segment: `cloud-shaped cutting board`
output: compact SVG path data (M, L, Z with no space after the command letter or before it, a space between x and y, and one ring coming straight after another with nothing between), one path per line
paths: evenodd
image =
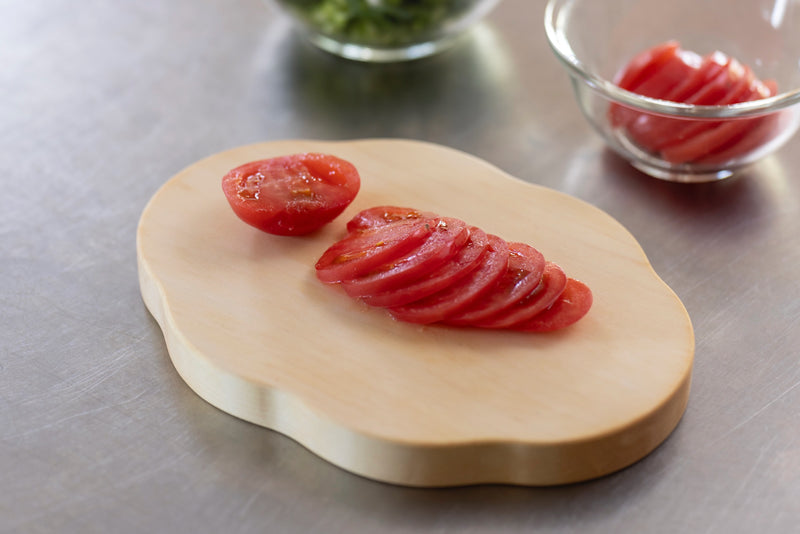
M285 434L333 464L369 478L409 486L445 486L487 483L550 485L581 481L614 472L643 458L665 440L679 422L688 401L694 344L692 324L681 301L653 270L640 246L628 231L605 212L568 195L519 180L468 154L433 144L402 140L368 140L333 142L293 140L248 145L208 157L177 174L156 193L144 210L138 227L137 250L142 298L163 331L169 355L180 376L200 397L229 414ZM415 325L392 320L383 310L371 308L316 280L314 264L323 251L345 233L344 223L361 209L384 204L407 206L460 218L508 240L527 242L593 289L594 303L588 315L575 325L555 333L539 334ZM351 161L360 172L363 187L351 206L323 230L305 237L276 237L247 226L233 214L221 190L221 178L228 170L249 161L298 152L326 152Z

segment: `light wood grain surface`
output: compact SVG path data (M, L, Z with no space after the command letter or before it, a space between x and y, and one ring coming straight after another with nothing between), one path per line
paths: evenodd
M244 146L201 160L169 180L154 196L142 214L138 231L139 276L143 300L163 330L173 364L189 386L208 402L233 415L286 434L329 461L352 472L383 481L414 486L441 486L493 482L533 485L561 484L597 477L628 466L656 448L677 425L688 400L694 345L692 325L682 303L654 271L633 236L606 213L568 195L520 181L475 157L436 145L402 140L331 142L293 140ZM528 242L594 290L594 308L574 327L550 334L499 332L404 324L315 280L313 265L322 252L344 233L344 224L356 211L379 204L405 205L461 218L509 240ZM245 225L232 213L221 191L220 178L229 169L252 160L293 152L328 152L351 161L360 171L363 189L345 213L320 232L301 238L274 237Z

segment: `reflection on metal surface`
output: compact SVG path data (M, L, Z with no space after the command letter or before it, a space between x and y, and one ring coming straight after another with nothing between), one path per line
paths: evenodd
M313 47L284 21L275 21L265 34L260 57L273 75L264 81L263 96L266 108L283 110L287 128L280 137L291 137L310 130L319 138L358 137L404 137L453 143L442 138L445 131L466 133L475 128L487 127L485 118L503 112L513 80L513 72L502 41L488 24L478 24L453 48L433 57L411 62L380 64L360 63L339 58ZM440 117L435 121L428 120L434 116Z

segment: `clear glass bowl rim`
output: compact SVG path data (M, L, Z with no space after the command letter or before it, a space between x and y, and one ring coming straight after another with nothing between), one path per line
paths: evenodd
M557 21L562 8L573 0L549 0L545 9L545 29L548 41L557 58L565 65L572 75L581 79L591 88L605 97L624 105L663 115L699 118L741 118L773 112L800 103L800 88L764 99L721 106L702 106L679 103L647 97L622 89L612 82L594 74L579 60L573 51L566 36L557 28Z

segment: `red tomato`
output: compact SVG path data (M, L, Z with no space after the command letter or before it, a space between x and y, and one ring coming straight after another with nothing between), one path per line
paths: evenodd
M405 255L383 264L367 274L354 278L341 280L346 293L352 297L358 298L381 292L390 291L402 288L409 283L432 272L450 260L465 244L470 234L465 222L452 218L431 219L433 232L419 247L410 251Z
M409 208L393 206L378 206L361 211L356 215L347 223L346 228L350 232L375 226L408 220L424 218L433 218L438 217L434 214L429 212L424 212Z
M331 283L354 278L368 273L384 264L391 262L418 247L432 234L434 228L425 220L417 220L408 222L370 228L348 234L345 238L335 243L325 251L315 265L317 276L322 282Z
M541 283L545 265L545 258L538 250L524 243L509 243L509 255L506 271L490 291L480 299L475 301L465 309L448 317L445 321L447 324L459 326L470 326L495 315L513 306L534 290Z
M544 332L557 330L572 325L587 314L591 307L593 299L591 290L581 282L570 278L567 282L565 289L553 305L532 318L510 327L515 330L531 332Z
M464 278L440 291L420 300L401 306L389 308L389 312L397 319L414 323L427 324L441 321L462 309L489 291L505 272L507 267L509 251L508 244L502 239L494 235L488 235L488 246L481 258L481 263Z
M555 263L547 262L544 271L541 283L530 293L510 308L485 320L477 322L475 326L486 328L508 328L528 320L551 306L562 294L567 284L567 277L563 270Z
M405 286L389 291L369 295L361 298L370 306L392 307L398 307L427 297L459 281L477 267L484 252L488 245L488 235L478 227L470 227L468 241L451 260L433 272Z
M331 155L309 153L291 155L247 163L228 172L222 179L223 191L235 214L245 222L268 233L279 235L302 235L315 231L335 218L352 202L360 188L360 178L356 169L351 163Z

